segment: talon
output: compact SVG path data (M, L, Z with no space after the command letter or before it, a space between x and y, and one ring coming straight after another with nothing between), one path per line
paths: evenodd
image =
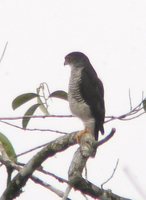
M82 136L83 138L86 134L90 134L90 132L86 127L86 129L78 132L75 137L78 144L82 143L81 142Z

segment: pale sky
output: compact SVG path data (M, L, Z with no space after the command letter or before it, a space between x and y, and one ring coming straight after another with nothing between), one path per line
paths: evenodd
M117 116L128 112L130 108L128 93L130 88L133 107L142 101L142 90L146 95L146 80L145 76L146 60L146 1L142 0L125 0L121 1L117 0L59 0L0 0L0 56L7 41L8 41L7 50L0 66L0 74L1 96L0 100L1 110L0 117L18 116L22 116L28 107L27 105L15 111L12 110L11 105L12 100L18 95L27 92L34 92L41 82L47 82L51 92L60 89L67 91L70 69L63 66L64 56L72 51L82 51L88 56L96 71L103 82L105 91L106 115L113 115ZM109 183L105 185L105 189L109 189L116 194L135 200L142 200L146 199L146 192L142 196L131 183L125 172L125 168L129 170L136 183L144 191L146 184L146 163L144 155L146 148L146 115L134 120L125 122L121 121L114 121L104 125L107 135L113 126L117 129L115 136L106 144L99 148L95 159L88 160L88 179L98 186L110 177L112 173L118 158L119 162L118 168L114 177ZM53 139L61 135L52 133L32 132L31 133L18 130L0 123L0 131L6 135L11 141L15 147L16 152L19 153ZM69 132L83 128L82 123L76 118L63 120L62 119L32 120L29 127L47 128ZM48 159L44 165L48 171L67 179L67 171L74 152L78 147L77 145L63 153L57 154L54 159ZM24 192L18 199L22 200L31 199L33 193L36 199L51 199L59 200L60 198L45 189L40 187L30 181L24 189ZM70 114L69 108L67 103L60 100L52 100L50 107L51 114ZM5 172L4 168L0 168L0 177L4 177L4 181L0 180L0 196L5 188ZM67 186L56 183L48 176L45 181L63 191ZM73 199L86 199L78 192L72 191L70 197ZM20 158L20 161L27 162L33 154ZM20 122L15 122L15 124L20 124Z

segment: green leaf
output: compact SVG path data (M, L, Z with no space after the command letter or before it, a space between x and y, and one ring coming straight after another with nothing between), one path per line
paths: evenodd
M5 151L10 159L11 160L15 162L16 162L17 158L16 159L16 154L14 149L13 146L9 140L5 135L0 132L0 141L3 146L3 147L5 150Z
M49 97L53 97L63 99L64 100L68 100L68 95L65 91L59 90L57 91L56 91L50 94Z
M39 106L40 109L45 115L49 115L49 113L47 109L43 103L40 97L37 97L37 101L39 105L40 103L40 108Z
M15 98L12 103L12 106L13 110L14 110L25 103L34 98L40 96L38 94L34 93L27 93L20 95Z
M143 102L143 106L145 113L146 111L146 99L144 99Z
M24 129L26 128L31 118L36 110L41 104L35 104L29 108L24 115L22 121L22 125Z

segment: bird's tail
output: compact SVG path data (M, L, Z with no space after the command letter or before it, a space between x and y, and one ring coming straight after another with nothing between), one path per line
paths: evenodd
M94 132L95 140L99 141L98 140L99 132L100 131L103 136L104 132L104 128L102 123L102 125L97 122L96 121L95 126Z

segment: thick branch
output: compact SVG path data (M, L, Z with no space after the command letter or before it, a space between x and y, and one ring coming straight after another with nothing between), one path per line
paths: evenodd
M51 142L33 157L19 172L13 179L4 192L0 199L1 200L10 200L16 198L20 193L21 189L26 183L36 169L41 166L42 163L49 157L53 156L57 153L63 151L69 147L75 144L76 144L76 138L75 140L76 132L75 132L64 136L60 137L55 140ZM70 185L76 189L80 190L82 193L87 194L95 198L99 197L102 200L106 200L108 195L109 196L110 196L112 200L129 200L124 198L123 198L105 190L101 189L90 182L85 180L82 176L82 172L85 166L86 162L93 152L91 150L91 154L87 154L83 152L84 150L87 152L86 148L81 150L79 147L78 149L74 156L71 166L69 170L69 179ZM109 140L112 136L116 129L112 129L111 133L104 139L99 142L95 142L95 147L101 145Z
M79 147L75 153L68 172L69 180L70 185L76 189L80 190L81 192L90 196L94 198L98 198L101 200L106 200L109 198L112 200L128 200L128 199L121 197L115 194L110 191L102 189L98 187L90 182L86 180L82 177L82 173L88 159L88 158L92 156L94 152L94 149L92 149L93 146L88 143L87 144L87 148L82 148L82 146ZM104 139L97 143L96 141L94 146L98 146L97 147L108 141L113 135L115 133L115 129L112 129L111 133ZM88 135L84 137L89 137L89 135ZM85 152L82 151L85 149ZM86 142L86 138L84 141ZM91 140L92 142L92 137ZM85 143L84 146L86 145Z
M4 192L0 199L1 200L11 200L17 197L18 194L21 189L26 183L27 181L35 170L49 157L53 156L57 153L63 151L72 145L74 145L76 142L75 138L76 132L69 134L58 138L55 140L51 142L33 157L20 171L13 179L7 188Z
M53 192L60 197L63 197L64 195L64 193L51 185L43 181L37 177L36 177L32 175L31 177L30 175L30 179L37 184L39 184L44 187L48 189ZM17 169L15 170L19 171L23 168L21 167L13 162L13 161L9 159L9 157L5 154L2 155L4 156L0 156L0 162L6 166L6 168L11 168L12 170ZM37 170L39 170L39 171L44 173L48 175L50 175L57 179L58 181L68 183L68 181L59 177L57 177L57 176L53 174L38 168ZM4 151L3 150L0 145L1 150L0 148L0 150ZM67 200L70 200L68 197ZM21 165L24 166L24 165L25 164Z
M82 177L82 172L88 159L87 157L83 157L81 153L80 148L78 148L78 149L75 153L72 161L71 166L69 170L69 180L72 187L79 190L85 194L89 195L94 198L96 199L97 198L101 200L105 200L109 199L114 200L131 200L123 197L121 197L115 194L110 191L106 190L104 190L98 187L90 182L86 180Z

